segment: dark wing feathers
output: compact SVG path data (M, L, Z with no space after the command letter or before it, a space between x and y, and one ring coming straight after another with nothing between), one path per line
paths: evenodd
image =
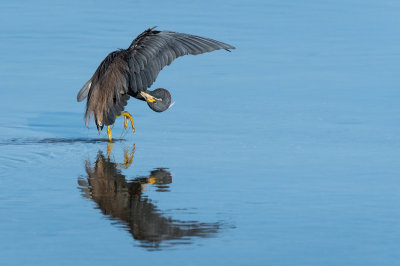
M236 49L233 46L211 39L198 36L167 31L157 31L149 29L141 34L133 41L128 49L128 62L131 73L130 82L132 91L136 94L141 91L144 91L151 86L156 79L159 73L165 66L169 65L178 57L190 54L195 55L220 49Z
M116 117L121 114L127 104L128 98L129 100L129 95L125 94L124 94L122 95L121 95L115 99L114 100L113 104L110 104L109 107L108 112L103 116L105 117L104 122L105 125L110 125L114 124Z
M111 53L104 59L90 80L90 89L88 95L85 118L86 122L88 123L90 116L94 114L96 125L110 125L114 123L116 116L120 115L129 98L128 92L130 83L129 85L130 70L127 62L125 61L124 56L126 50L120 50Z
M155 31L154 28L145 31L138 36L130 45L128 49L115 51L109 54L102 62L92 77L82 88L78 94L77 99L79 102L88 97L85 117L87 122L90 116L94 114L97 125L110 125L114 123L116 116L120 115L126 105L130 95L134 96L150 87L156 79L159 73L165 66L169 65L178 57L190 54L195 55L220 49L234 49L236 48L228 44L211 39L198 36L167 31Z
M120 82L115 82L114 90L114 94L113 99L108 101L108 112L105 112L104 119L104 124L109 125L114 124L116 117L120 115L124 109L130 96L127 94L129 85L127 79L128 73L113 71L116 75L112 78Z

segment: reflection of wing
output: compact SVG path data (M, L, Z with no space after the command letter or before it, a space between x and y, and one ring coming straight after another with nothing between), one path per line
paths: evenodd
M220 223L202 223L195 221L186 222L186 221L175 220L169 217L164 217L163 214L151 200L141 195L146 185L153 184L158 187L159 191L168 191L168 186L172 181L172 177L169 171L161 168L153 170L149 176L136 178L132 181L127 182L124 175L117 168L117 164L107 159L99 152L94 168L90 168L90 163L86 161L86 171L88 175L87 180L81 179L79 181L83 196L92 199L98 206L104 214L118 219L124 224L135 239L140 240L140 246L148 248L159 248L171 245L189 243L188 237L207 237L217 232L220 226ZM172 244L171 240L175 240Z

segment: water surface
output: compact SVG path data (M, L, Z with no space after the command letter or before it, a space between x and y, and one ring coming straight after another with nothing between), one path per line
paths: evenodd
M205 0L200 2L99 1L95 2L5 1L0 2L0 87L2 98L0 109L0 211L0 264L5 265L128 265L397 265L400 259L398 248L400 242L399 173L400 124L399 115L400 3L393 1L241 1L219 2ZM83 121L84 104L75 102L77 91L90 77L100 62L110 51L128 46L134 37L145 29L156 25L163 29L196 34L224 41L238 47L230 53L223 51L180 58L162 71L153 87L164 87L171 91L175 106L161 114L152 112L144 103L131 99L127 107L134 117L136 133L123 134L122 120L117 120L113 133L116 139L113 146L107 145L105 132L99 137L95 126L85 127Z

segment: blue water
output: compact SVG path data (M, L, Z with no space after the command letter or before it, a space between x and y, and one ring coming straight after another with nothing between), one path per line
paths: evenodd
M398 265L400 261L400 179L400 116L398 100L400 96L400 2L396 1L214 1L40 1L4 1L0 2L0 188L0 265L382 265ZM218 51L208 54L180 58L161 72L153 88L162 87L169 89L176 104L164 113L154 113L142 102L131 99L127 107L134 117L137 133L122 135L122 119L117 120L114 130L115 142L112 148L107 146L105 131L100 137L94 125L86 128L83 121L84 103L76 103L76 94L110 51L128 46L139 33L152 26L216 39L237 46L232 52Z

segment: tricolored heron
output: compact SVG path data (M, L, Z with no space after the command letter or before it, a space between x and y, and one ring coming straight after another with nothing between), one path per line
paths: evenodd
M132 42L128 48L111 52L101 63L93 75L80 90L77 96L77 100L81 101L87 98L85 117L86 125L88 125L91 116L93 116L99 133L99 135L104 126L107 126L108 139L112 142L112 133L110 125L114 124L116 117L124 116L124 127L126 128L130 119L133 133L135 129L132 117L128 112L123 112L129 98L131 96L146 102L151 109L156 112L162 112L168 109L171 104L171 96L168 90L161 88L156 89L152 91L148 90L156 79L163 67L171 64L175 58L189 54L195 55L220 49L224 49L228 51L236 48L228 44L211 39L193 35L173 32L171 31L156 31L154 27L143 32L135 39Z
M85 178L79 177L78 183L83 197L88 198L95 202L99 210L111 220L114 225L120 225L130 233L140 246L154 250L164 247L190 243L194 237L202 238L214 236L219 230L224 227L224 222L211 222L187 221L179 220L170 216L170 211L167 216L144 191L152 186L156 192L168 192L173 180L172 174L166 168L157 168L153 170L147 175L131 179L131 177L127 178L121 168L128 168L132 159L127 159L128 155L128 151L125 152L125 163L118 163L113 160L113 156L105 156L99 151L94 165L86 159L85 168L87 174ZM134 146L129 156L134 156Z

